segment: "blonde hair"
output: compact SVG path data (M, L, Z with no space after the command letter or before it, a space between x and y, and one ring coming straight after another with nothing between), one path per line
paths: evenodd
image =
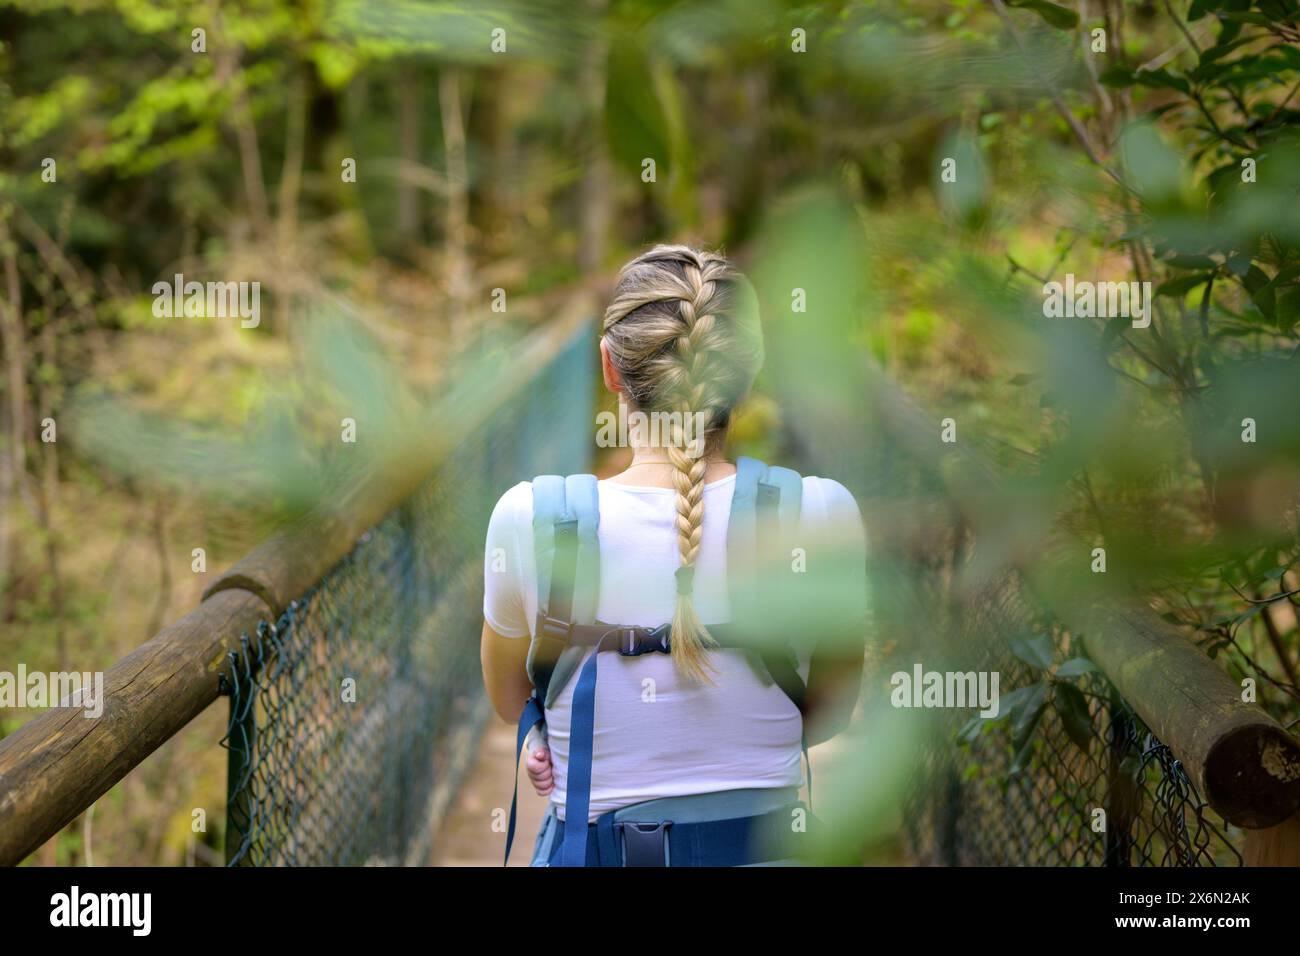
M671 634L671 652L679 672L694 679L709 681L706 650L717 645L697 617L690 590L702 533L704 480L710 453L722 445L733 408L749 389L764 359L756 296L746 278L722 255L681 245L659 245L632 260L621 270L612 301L604 315L603 332L611 364L617 370L630 405L642 412L674 413L666 450L674 471L679 556L678 593ZM696 420L703 424L703 442L694 455L687 450L685 423Z

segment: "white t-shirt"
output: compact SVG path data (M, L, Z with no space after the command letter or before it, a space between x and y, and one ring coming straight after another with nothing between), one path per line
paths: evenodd
M722 649L712 653L714 686L681 680L669 655L654 652L631 658L605 652L598 670L589 821L610 810L652 799L734 789L796 787L802 784L801 753L802 717L778 685L762 683L740 650ZM657 626L672 619L676 598L675 572L680 565L675 524L675 490L598 482L600 575L597 620L613 624ZM487 533L484 613L487 623L501 636L526 639L537 621L538 605L532 526L532 482L521 482L504 493L494 509ZM705 485L703 530L694 583L694 602L700 620L706 625L730 620L726 580L726 534L735 475ZM804 477L800 529L855 529L858 550L864 549L859 511L850 492L834 480ZM572 699L576 673L545 713L555 784L551 799L564 817ZM644 680L653 679L653 701L645 700Z

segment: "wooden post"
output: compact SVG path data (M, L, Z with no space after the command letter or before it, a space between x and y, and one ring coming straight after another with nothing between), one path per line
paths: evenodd
M1246 831L1243 857L1246 866L1300 866L1300 812L1276 826Z
M242 686L239 694L231 694L227 768L227 794L225 844L225 858L228 866L239 852L246 836L253 828L254 799L246 784L257 731L255 684L249 683ZM247 854L237 865L248 866L256 862Z
M1211 806L1228 822L1247 828L1273 827L1300 809L1300 744L1258 705L1241 701L1241 687L1179 632L1145 608L1094 606L1082 629L1090 655L1157 738L1168 745Z
M1123 771L1123 762L1131 747L1131 720L1112 688L1107 706L1111 721L1107 746L1106 797L1104 807L1106 814L1105 865L1109 867L1128 867L1132 866L1133 826L1138 806L1137 786L1132 777Z

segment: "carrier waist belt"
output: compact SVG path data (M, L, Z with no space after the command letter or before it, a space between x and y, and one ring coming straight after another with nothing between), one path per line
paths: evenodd
M763 814L713 821L692 823L616 821L612 810L587 826L586 866L621 867L645 866L702 867L732 867L790 858L790 847L779 848L777 838L791 833L792 811L802 805L798 803ZM557 830L548 865L559 865L565 832L565 822L556 820Z

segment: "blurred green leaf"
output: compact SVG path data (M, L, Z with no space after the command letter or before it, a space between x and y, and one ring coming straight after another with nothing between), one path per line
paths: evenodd
M1190 93L1190 85L1186 79L1164 69L1146 70L1140 69L1134 73L1133 78L1135 83L1155 88L1164 88L1176 90L1185 94Z
M1099 80L1102 84L1114 88L1122 88L1131 86L1135 83L1134 71L1117 64L1106 68L1099 76Z
M1082 751L1087 753L1094 739L1092 719L1086 699L1080 690L1071 684L1059 683L1054 686L1053 703L1069 739Z
M1071 678L1099 672L1097 666L1087 658L1078 657L1069 659L1061 664L1054 673L1059 678Z
M657 178L667 177L671 173L673 160L668 120L664 108L649 79L653 71L650 54L630 34L622 34L611 45L607 76L605 121L608 146L612 157L630 171L641 174L643 160L649 158L655 161Z
M1155 296L1180 297L1186 294L1190 290L1207 282L1213 277L1213 273L1203 273L1190 276L1183 276L1163 282L1155 290Z
M1009 636L1008 642L1014 654L1021 660L1038 669L1045 669L1051 666L1054 655L1054 647L1050 634L1020 634Z
M1022 749L1036 726L1046 706L1049 685L1043 680L1025 688L1026 694L1014 701L1011 729L1014 749Z
M1032 10L1040 15L1042 19L1052 26L1064 30L1072 30L1078 25L1079 17L1077 12L1046 0L1016 0L1009 5L1022 9Z

